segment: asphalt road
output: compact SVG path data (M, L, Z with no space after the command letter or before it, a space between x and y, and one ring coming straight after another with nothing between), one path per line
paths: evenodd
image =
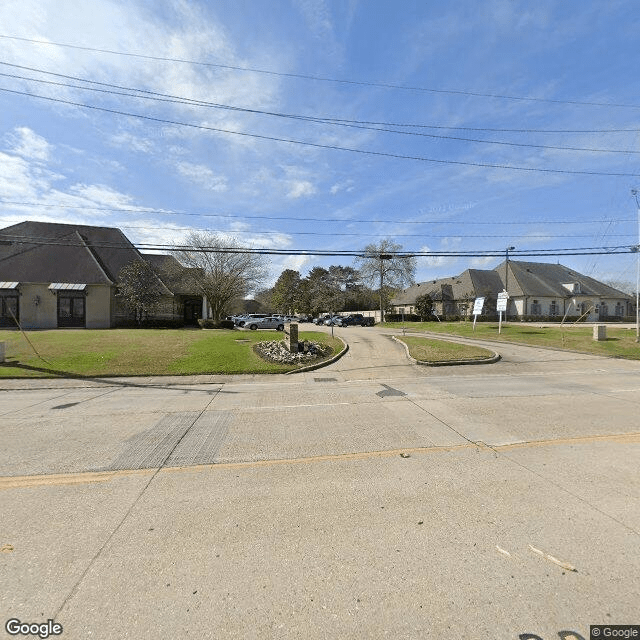
M351 638L588 639L590 624L640 624L640 363L494 343L503 360L488 366L426 368L408 362L403 349L379 328L335 329L351 346L346 356L327 368L292 376L201 376L196 378L29 381L0 381L0 585L2 626L11 617L28 623L53 619L63 626L62 638Z

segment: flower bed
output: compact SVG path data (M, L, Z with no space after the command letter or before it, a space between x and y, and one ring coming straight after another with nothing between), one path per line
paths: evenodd
M308 347L307 351L301 351L297 353L291 353L286 346L284 341L269 341L256 343L253 348L257 355L269 362L280 364L292 364L311 363L321 358L327 357L331 355L332 351L331 347L313 342L307 342Z

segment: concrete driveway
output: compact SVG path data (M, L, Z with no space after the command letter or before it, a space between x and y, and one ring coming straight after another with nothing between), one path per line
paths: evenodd
M501 344L502 361L490 366L427 368L411 364L384 328L335 328L349 342L349 353L327 368L293 376L246 376L86 381L5 381L0 383L0 514L0 580L3 618L37 623L51 618L64 626L62 638L530 638L589 638L589 624L640 624L640 553L640 363Z

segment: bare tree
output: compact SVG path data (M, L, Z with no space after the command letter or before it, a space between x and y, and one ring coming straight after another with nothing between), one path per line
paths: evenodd
M184 266L192 269L190 277L192 286L206 298L211 308L213 320L218 321L222 318L229 303L235 299L245 297L259 288L268 276L268 262L265 256L242 248L235 239L225 237L209 232L191 232L185 240L184 244L188 249L174 251L173 255Z
M413 284L416 270L416 257L408 255L396 255L402 251L402 246L387 238L376 244L367 245L364 250L363 256L356 259L356 263L363 281L373 288L378 287L380 301L381 323L384 319L384 311L390 289L400 289L407 285Z
M635 295L636 291L636 284L630 281L612 279L604 281L604 283L613 288L629 295Z

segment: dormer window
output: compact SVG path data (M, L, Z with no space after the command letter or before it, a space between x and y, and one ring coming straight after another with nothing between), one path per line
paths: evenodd
M564 283L561 285L571 293L576 294L580 294L581 292L581 287L579 282L574 282L570 283Z

